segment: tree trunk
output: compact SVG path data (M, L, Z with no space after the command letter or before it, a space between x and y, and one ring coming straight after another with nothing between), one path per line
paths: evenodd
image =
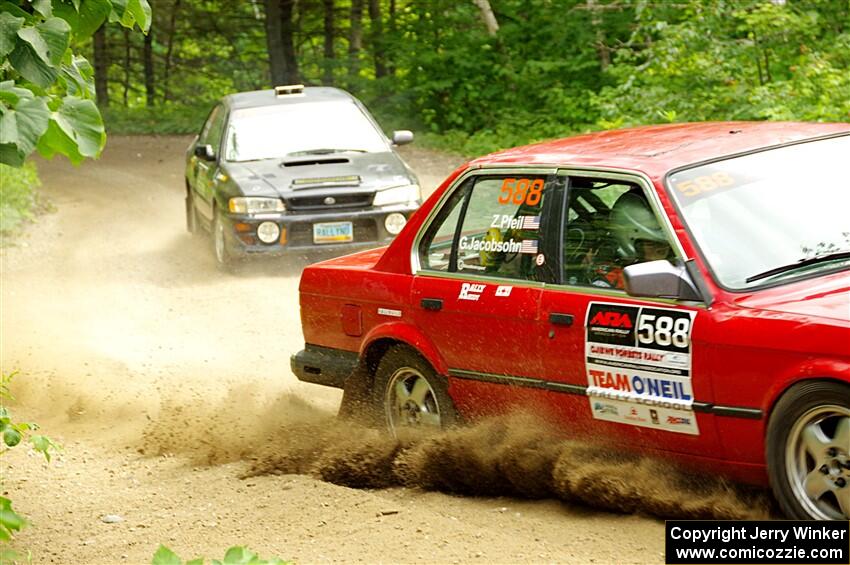
M394 40L397 36L396 11L396 0L390 0L389 5L389 29L390 37ZM394 53L392 51L387 57L386 67L387 65L387 73L390 75L395 75Z
M610 65L611 61L610 50L607 45L606 40L605 30L599 7L595 0L587 0L586 5L591 17L591 24L595 32L596 39L595 46L600 62L600 68L604 71Z
M296 84L300 82L300 76L297 59L294 46L294 39L293 12L295 0L280 0L280 18L281 42L283 47L284 63L284 80L285 84Z
M349 59L349 85L353 82L359 74L359 54L362 47L362 24L363 0L351 0L350 24L349 35L349 45L348 49Z
M323 83L326 85L332 85L334 81L333 78L333 72L335 59L334 44L334 0L323 0L324 14L324 38Z
M168 34L164 65L163 82L164 91L163 96L164 101L168 101L170 96L169 85L170 74L176 30L176 19L180 8L181 0L175 0L171 10Z
M376 78L383 78L387 73L385 62L384 41L380 0L369 0L370 34L371 44L374 60Z
M123 95L123 103L124 107L128 107L128 94L130 86L130 77L131 55L131 46L129 30L123 27L124 44L125 48L124 57Z
M109 60L105 28L103 25L94 33L93 44L94 76L97 105L103 108L109 108L108 76Z
M487 29L488 34L492 37L495 37L499 29L499 25L491 6L489 0L473 0L476 5L480 10L482 19Z
M265 0L265 18L267 46L269 61L270 77L272 86L282 85L286 83L285 76L285 60L281 29L281 5L280 0Z
M144 37L143 61L144 69L144 78L146 97L146 107L152 107L155 103L155 83L152 42L153 27L152 25L148 32Z

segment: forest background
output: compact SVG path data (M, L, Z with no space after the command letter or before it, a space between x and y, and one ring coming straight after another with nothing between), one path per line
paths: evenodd
M110 134L195 134L216 100L230 93L287 84L329 85L347 89L366 103L386 130L413 129L421 144L471 157L511 146L588 131L641 124L707 120L793 120L850 122L850 0L18 0L0 0L3 63L0 67L0 149L4 150L0 163L0 235L8 233L37 210L37 173L29 156L37 145L41 155L64 154L76 162L99 154L105 140L103 128ZM36 35L59 44L60 50L39 52ZM15 88L29 84L35 95ZM44 134L49 110L53 121Z
M368 105L387 129L409 128L425 134L424 142L470 156L533 141L585 131L649 123L707 120L793 120L850 121L850 0L217 0L150 0L153 18L146 36L118 26L103 26L87 47L94 63L98 105L103 109L108 133L195 133L215 100L229 93L283 84L334 85L352 92Z

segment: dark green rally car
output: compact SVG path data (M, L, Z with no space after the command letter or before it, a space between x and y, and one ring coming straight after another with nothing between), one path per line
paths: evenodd
M418 179L393 148L412 141L414 135L406 130L394 132L390 141L361 102L348 93L335 88L293 86L228 95L213 108L201 131L188 148L186 172L186 219L189 232L209 231L217 263L223 267L248 254L300 253L317 250L345 253L355 249L383 245L400 232L410 215L422 204Z

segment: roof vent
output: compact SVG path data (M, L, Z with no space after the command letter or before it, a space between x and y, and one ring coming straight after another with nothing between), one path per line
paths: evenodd
M276 97L280 97L294 95L304 95L304 84L298 84L296 85L276 86L274 89Z

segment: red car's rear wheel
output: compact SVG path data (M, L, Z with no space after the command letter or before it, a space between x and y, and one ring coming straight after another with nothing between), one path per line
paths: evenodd
M449 395L446 381L426 361L410 348L403 346L396 346L388 351L379 364L376 372L373 390L373 400L382 412L388 431L396 437L405 430L437 430L452 426L457 422L457 413Z

